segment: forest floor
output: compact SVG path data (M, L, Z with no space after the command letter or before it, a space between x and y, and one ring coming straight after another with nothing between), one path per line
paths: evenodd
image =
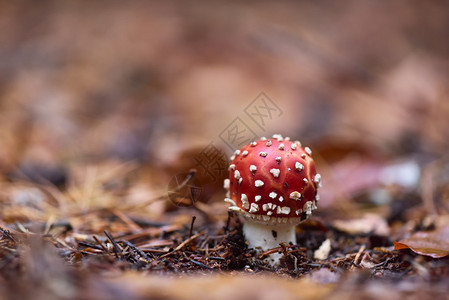
M105 1L0 1L0 214L0 299L421 299L447 299L449 279L449 9L446 1L260 1L257 5L243 1ZM277 133L299 140L313 150L313 158L324 181L317 210L296 229L297 243L270 250L284 254L278 266L266 264L265 254L246 247L240 216L229 214L222 182L226 177L230 153L239 148L240 139L268 136ZM236 132L247 132L247 136L236 136Z

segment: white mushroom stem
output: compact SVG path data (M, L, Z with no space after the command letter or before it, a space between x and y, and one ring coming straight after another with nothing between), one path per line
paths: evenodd
M248 242L248 247L264 251L275 248L280 246L280 243L289 244L289 243L296 244L295 225L289 224L281 224L269 225L253 221L250 219L246 219L243 225L243 232L245 237ZM279 253L269 254L269 260L273 265L278 263L283 254Z

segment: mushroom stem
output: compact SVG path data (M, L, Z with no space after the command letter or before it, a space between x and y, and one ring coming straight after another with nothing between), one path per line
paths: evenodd
M280 243L290 244L288 243L296 244L295 225L289 224L283 224L269 225L260 223L247 219L243 226L243 232L246 239L248 243L249 248L253 248L264 251L274 248L279 247ZM273 253L275 254L270 254L269 259L272 264L278 264L280 259L283 255L279 253Z

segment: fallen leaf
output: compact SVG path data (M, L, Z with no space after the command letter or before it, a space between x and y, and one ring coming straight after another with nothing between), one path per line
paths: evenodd
M390 234L390 229L386 221L382 216L375 214L367 213L362 218L358 219L342 220L338 220L334 221L333 226L337 229L343 232L351 234L362 234L373 233L378 235L387 236Z
M329 254L331 250L331 241L328 239L326 239L317 250L315 250L314 254L314 258L319 260L323 260L327 259Z
M414 252L421 255L429 256L433 258L441 258L449 255L449 227L443 227L435 231L429 232L417 232L408 238L399 241L394 243L395 250L406 249L410 249Z

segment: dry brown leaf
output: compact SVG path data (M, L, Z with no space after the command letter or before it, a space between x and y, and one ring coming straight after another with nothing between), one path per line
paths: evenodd
M410 249L414 252L421 255L429 256L435 258L441 258L449 255L449 227L443 227L435 231L429 232L417 232L408 238L401 240L398 242L394 242L395 250L406 249Z

